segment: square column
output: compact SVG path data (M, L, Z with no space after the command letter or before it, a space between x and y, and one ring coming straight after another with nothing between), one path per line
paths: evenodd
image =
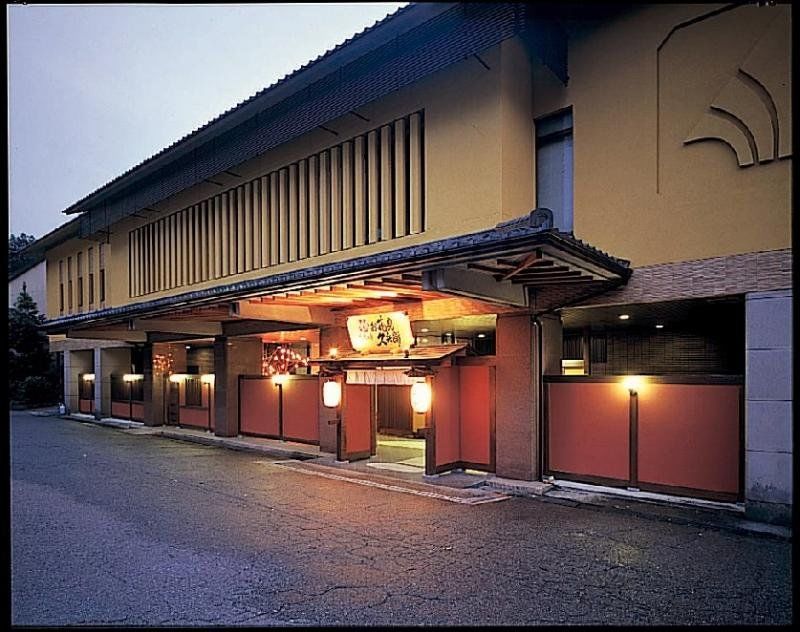
M79 383L81 373L93 373L93 351L89 349L90 350L64 351L64 403L68 413L74 413L79 411Z
M541 477L542 469L542 374L559 374L562 349L560 317L553 315L542 316L539 320L542 325L537 325L530 314L516 315L498 315L496 329L496 474L501 477L525 480L536 480Z
M791 520L792 504L792 409L793 405L792 384L792 315L793 303L791 290L746 294L745 373L745 500L746 514L753 518L773 522L787 523Z
M216 436L230 437L237 436L239 431L239 375L256 375L261 373L261 367L263 344L260 338L231 338L224 336L219 336L214 339L214 362L215 372L214 395L215 431Z
M132 372L130 348L125 347L117 348L94 348L94 371L95 375L94 392L94 414L97 419L111 415L111 375L122 375Z

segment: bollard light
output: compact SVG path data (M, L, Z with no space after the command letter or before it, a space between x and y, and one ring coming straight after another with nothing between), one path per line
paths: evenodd
M274 385L278 386L279 385L283 385L288 382L290 377L288 373L276 373L272 375L271 379Z
M341 402L341 383L336 380L330 380L323 383L323 403L325 407L332 408L337 408Z
M633 395L637 394L645 382L641 376L630 375L623 378L622 383L623 388L627 389L630 394Z
M432 396L431 387L427 382L415 382L411 387L411 404L414 412L422 414L427 413L430 408Z

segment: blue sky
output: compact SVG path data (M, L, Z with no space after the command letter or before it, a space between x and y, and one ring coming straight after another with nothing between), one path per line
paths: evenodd
M123 172L263 88L406 3L329 4L165 5L7 5L8 29L8 62L10 233L24 232L39 237L69 219L60 211Z

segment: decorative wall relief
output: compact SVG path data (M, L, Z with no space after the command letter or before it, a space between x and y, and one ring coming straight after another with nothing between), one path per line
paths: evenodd
M792 121L791 116L791 23L781 12L771 22L767 30L748 53L735 72L713 99L699 120L694 124L683 142L689 144L704 141L722 141L734 151L739 167L746 167L791 156Z

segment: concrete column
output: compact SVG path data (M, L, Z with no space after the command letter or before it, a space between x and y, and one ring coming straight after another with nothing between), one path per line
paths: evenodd
M94 405L96 418L111 416L111 375L122 375L132 372L130 347L117 348L94 348L95 397Z
M143 358L143 395L144 423L148 426L159 426L164 424L164 381L163 376L159 375L154 376L153 369L154 344L149 343L143 346L142 360Z
M79 378L81 373L92 373L94 365L93 354L92 349L87 350L69 351L64 351L64 402L68 412L79 412L78 398L79 400Z
M496 329L496 471L498 476L526 480L536 480L541 477L542 459L540 402L542 398L541 374L560 374L561 348L561 325L559 317L551 315L540 317L540 326L536 325L531 314L517 315L498 315ZM538 346L541 339L541 366Z
M320 328L319 355L327 355L331 347L336 347L340 354L353 352L346 327L335 326ZM336 453L337 447L337 427L328 423L336 416L336 410L326 408L322 402L320 392L319 411L319 423L320 451Z
M214 391L215 435L226 437L237 436L239 431L239 397L238 376L248 374L260 374L263 344L260 338L232 338L221 336L214 339L214 356L215 378Z
M751 518L788 524L791 519L792 501L792 290L746 294L745 421L745 486L746 512Z

